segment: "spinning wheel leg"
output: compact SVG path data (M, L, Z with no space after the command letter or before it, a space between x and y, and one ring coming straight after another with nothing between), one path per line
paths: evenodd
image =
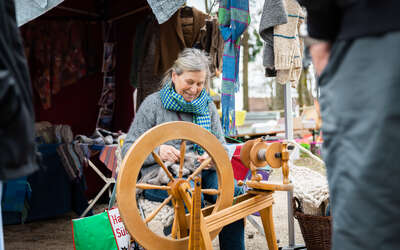
M262 221L264 229L264 231L268 245L268 249L273 250L278 250L278 249L274 227L272 211L272 205L268 207L263 209L259 211Z

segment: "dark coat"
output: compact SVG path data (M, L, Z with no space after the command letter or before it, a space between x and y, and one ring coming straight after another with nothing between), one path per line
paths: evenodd
M161 75L167 71L173 64L177 58L179 53L185 48L192 48L196 42L199 42L200 34L200 30L205 24L205 20L208 15L192 7L193 15L193 30L190 41L185 41L183 33L182 20L181 15L182 7L166 22L160 25L160 42L159 51L157 51L155 61L155 72Z
M396 0L387 0L383 1L369 0L297 0L307 8L307 24L309 35L313 38L332 41L339 40L350 40L362 37L380 35L388 32L400 30L400 15L397 13L400 8L400 1Z
M34 112L32 102L32 91L27 64L18 28L16 22L14 0L2 0L0 3L0 118L0 180L12 179L27 175L33 172L38 168L36 163L35 154L34 129Z

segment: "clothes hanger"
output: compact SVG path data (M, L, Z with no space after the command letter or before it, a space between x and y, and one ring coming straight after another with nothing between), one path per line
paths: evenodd
M185 4L181 7L180 16L182 18L189 17L193 17L193 11L192 7L188 6Z

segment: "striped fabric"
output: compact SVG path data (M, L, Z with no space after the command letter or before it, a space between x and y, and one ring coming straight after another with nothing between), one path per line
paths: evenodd
M64 144L60 144L57 148L57 152L60 157L61 162L67 173L70 179L70 180L74 180L78 178L82 178L83 174L83 167L85 163L84 159L85 157L84 153L81 148L77 143L62 143Z
M114 178L116 177L117 161L116 152L118 145L116 144L114 145L105 145L100 154L100 161L102 161L111 172L112 170L112 177Z
M240 37L250 23L249 10L249 5L248 0L221 0L220 3L218 15L218 19L220 24L220 31L225 43L224 48L223 60L222 91L222 96L221 100L222 106L222 125L226 136L228 136L236 134L235 123L235 94L239 89L238 79L240 52Z
M209 109L208 105L211 102L211 98L207 92L203 89L199 96L194 101L190 102L185 101L183 97L177 93L175 91L170 82L163 87L160 91L160 97L164 108L171 111L191 113L193 114L193 123L194 123L210 131L211 131L211 121ZM196 144L193 149L200 154L203 154L204 151Z

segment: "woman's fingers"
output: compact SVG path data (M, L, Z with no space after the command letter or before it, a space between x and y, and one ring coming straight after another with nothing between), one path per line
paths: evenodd
M172 146L168 145L161 145L160 148L160 156L161 160L165 161L176 162L179 160L179 154L180 154L179 150L178 150Z
M169 155L170 161L175 162L177 162L178 158L173 152L169 152Z
M198 156L197 160L201 163L210 157L209 156L207 153L202 154L204 155ZM214 165L214 161L212 161L203 169L209 169L213 167Z

